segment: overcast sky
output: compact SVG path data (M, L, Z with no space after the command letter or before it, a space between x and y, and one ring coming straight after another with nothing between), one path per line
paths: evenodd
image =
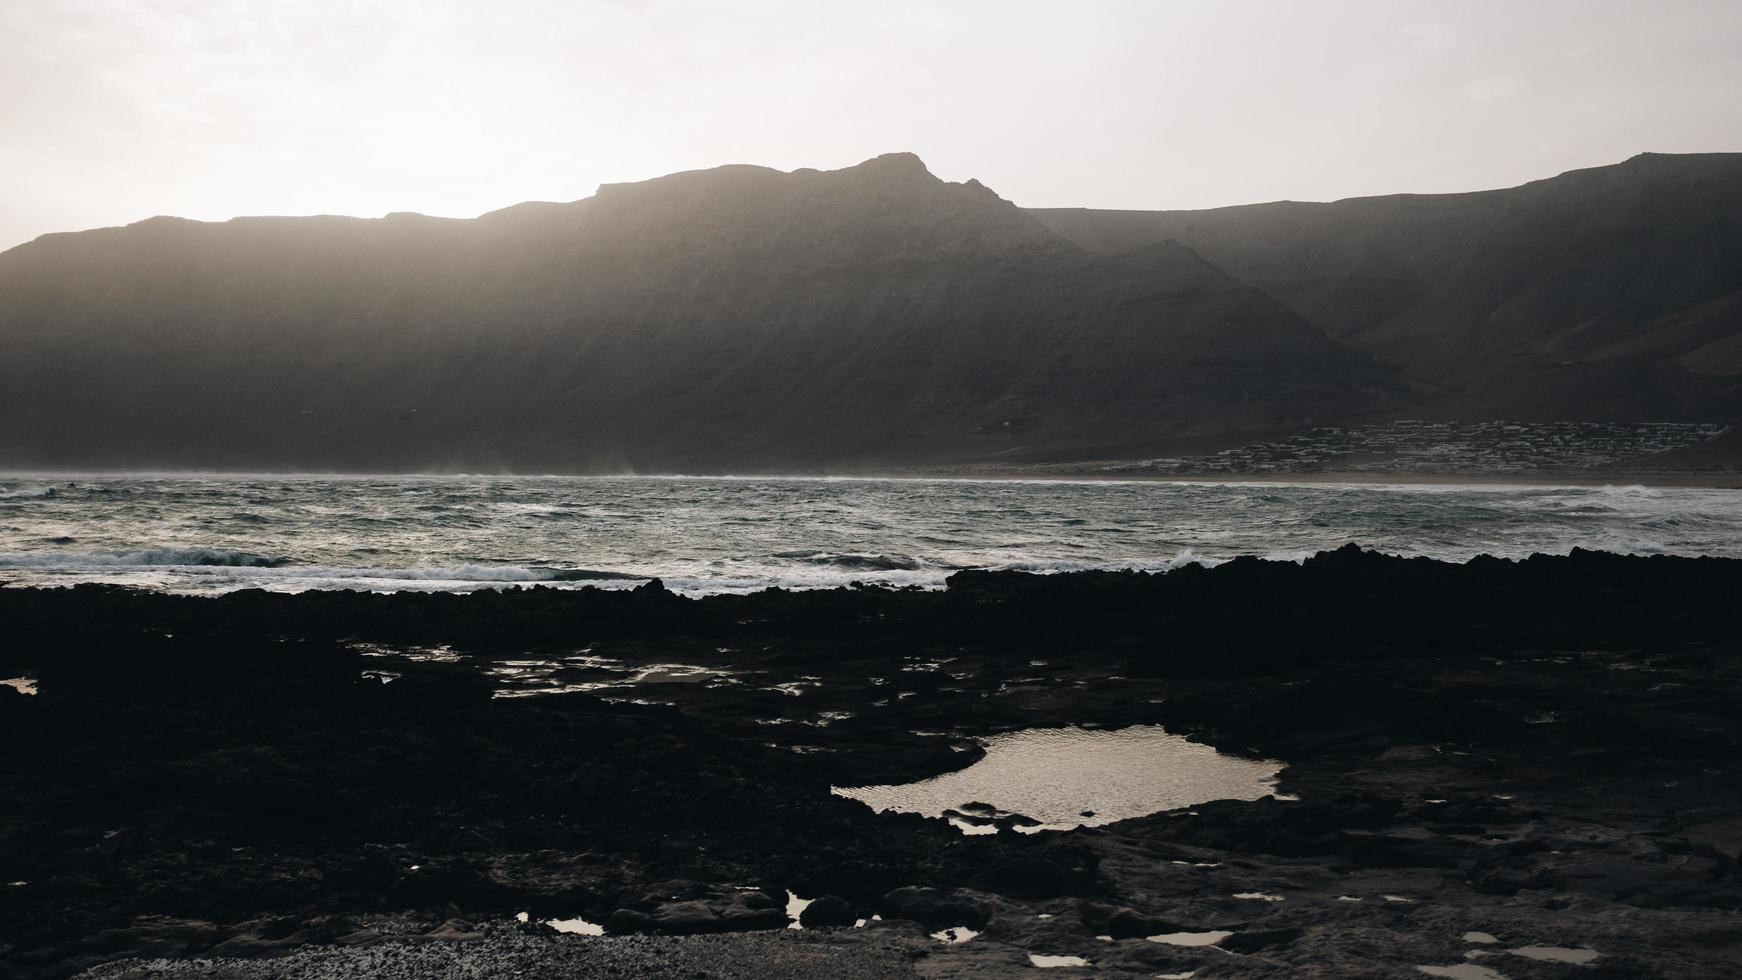
M1742 0L1130 0L900 2L816 0L0 0L0 248L49 232L125 223L161 213L208 219L250 214L421 212L465 217L527 199L573 200L600 184L728 163L837 168L890 150L914 150L945 180L976 178L1022 206L1186 208L1279 199L1317 200L1398 191L1454 191L1509 185L1579 167L1615 162L1641 151L1742 150Z

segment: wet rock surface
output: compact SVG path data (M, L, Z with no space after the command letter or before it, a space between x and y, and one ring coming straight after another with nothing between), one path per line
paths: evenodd
M1734 789L1742 717L1734 615L1742 562L1592 555L1455 565L1341 550L1296 565L1245 561L1160 575L960 573L943 592L865 589L681 599L654 585L632 592L528 590L468 595L319 593L188 598L102 587L0 591L0 675L34 677L38 694L0 693L0 977L437 975L718 976L995 976L1032 969L1029 954L1083 957L1101 975L1400 977L1421 967L1477 963L1505 977L1733 977L1742 966L1742 808ZM1222 801L1066 833L962 833L942 820L873 811L829 788L908 781L973 764L981 737L1025 727L1160 724L1234 754L1287 761L1279 789L1299 800ZM605 926L606 936L561 935L541 921L578 916ZM1150 936L1230 932L1216 944L1179 946ZM791 930L785 894L817 898ZM1514 952L1535 947L1574 950L1579 962ZM959 812L992 819L984 800L962 800ZM929 935L962 926L978 933L962 943Z

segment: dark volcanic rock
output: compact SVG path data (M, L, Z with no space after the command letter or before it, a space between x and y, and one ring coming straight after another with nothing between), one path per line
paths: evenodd
M986 889L1017 897L1032 898L1054 897L1071 891L1076 878L1071 869L1045 857L1037 856L1020 856L1001 861L989 868L980 878L981 885Z
M1742 562L1593 555L1452 564L1374 556L1354 548L1296 564L1247 561L1162 575L963 573L940 593L867 589L686 599L664 592L516 590L473 595L322 593L195 598L100 587L0 591L0 676L35 676L39 694L2 700L0 774L0 963L12 976L57 977L122 957L235 955L227 976L320 948L472 955L500 930L557 951L593 937L557 936L536 922L582 916L612 933L785 934L784 892L818 896L807 925L881 914L889 924L817 934L829 944L893 944L955 966L1022 963L1022 951L1087 955L1108 972L1175 973L1216 964L1374 979L1461 958L1463 930L1491 931L1506 941L1597 947L1614 975L1719 978L1732 975L1742 824L1730 786L1742 751L1742 662L1732 620ZM1283 799L1222 801L1069 833L964 835L936 818L875 812L829 788L914 780L973 763L972 738L1038 724L1157 724L1235 753L1284 760ZM485 670L503 660L569 657L582 646L630 664L696 663L765 682L659 685L657 705L605 702L587 693L497 699ZM957 683L894 700L885 683L914 658L949 659ZM371 651L447 643L457 663L392 662L404 677L387 686L363 675L386 662ZM1232 931L1237 955L1140 941L1151 934ZM958 948L924 936L957 925L986 932ZM1036 658L1048 660L1048 683L1011 685ZM799 698L762 688L815 677ZM999 823L996 807L981 799L963 808Z
M1111 935L1115 940L1142 938L1153 935L1187 931L1185 927L1172 920L1141 913L1129 907L1119 907L1100 902L1084 901L1078 905L1079 916L1085 928L1091 933Z
M1286 928L1284 929L1254 930L1239 932L1218 944L1224 949L1239 953L1253 953L1292 943L1302 935L1303 930L1298 928Z
M834 927L852 926L858 918L853 904L838 896L826 895L816 899L806 906L799 919L800 923L807 928Z
M970 896L920 886L908 886L891 891L882 897L877 904L878 911L886 919L904 919L917 922L929 929L939 929L962 926L978 929L985 927L991 913L987 905L982 901Z

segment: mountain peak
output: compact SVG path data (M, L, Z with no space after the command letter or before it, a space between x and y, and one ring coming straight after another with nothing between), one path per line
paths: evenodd
M928 168L918 155L911 152L902 151L882 154L849 169L854 170L870 170L891 173L906 173L916 175L932 176Z

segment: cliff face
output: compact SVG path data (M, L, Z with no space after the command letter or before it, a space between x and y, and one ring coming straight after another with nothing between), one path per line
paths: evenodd
M835 172L728 167L603 188L595 197L567 204L525 204L466 221L395 215L383 219L249 218L214 224L159 218L120 228L45 237L0 255L0 457L8 466L617 471L800 469L966 460L1333 419L1389 403L1398 393L1391 374L1181 245L1163 242L1101 255L1066 239L977 183L945 184L905 153Z
M1426 410L1451 414L1551 418L1691 418L1724 420L1742 416L1742 154L1643 155L1614 166L1577 171L1511 189L1457 195L1403 195L1314 204L1285 202L1201 211L1148 212L1057 209L1028 212L1065 237L1101 254L1121 254L1165 240L1181 242L1227 272L1280 300L1331 336L1439 387L1445 395Z

